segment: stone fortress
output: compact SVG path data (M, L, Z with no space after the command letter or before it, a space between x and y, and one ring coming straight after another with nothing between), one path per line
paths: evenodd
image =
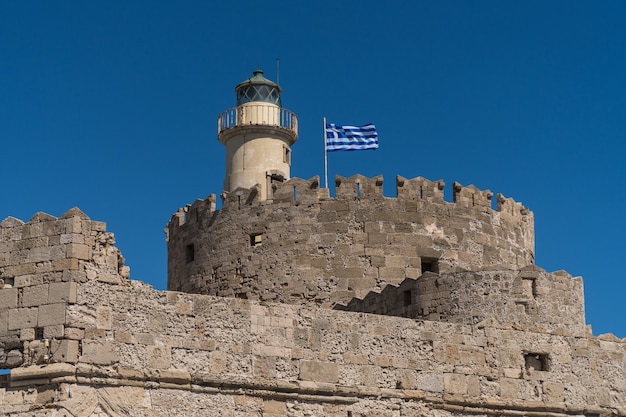
M253 77L236 86L237 106L218 117L218 139L226 146L227 170L219 211L215 194L179 209L167 223L168 291L157 291L142 282L129 280L129 270L106 227L75 208L57 218L40 212L27 222L9 217L0 223L0 367L11 371L0 377L0 414L8 416L263 416L398 417L577 416L626 416L626 342L611 335L593 336L585 321L582 281L561 271L549 273L534 265L534 213L513 200L497 194L494 210L492 192L452 183L453 202L443 201L444 182L396 177L396 198L382 196L383 177L337 177L335 198L315 179L290 178L291 147L297 140L297 116L281 106L281 88L256 70Z

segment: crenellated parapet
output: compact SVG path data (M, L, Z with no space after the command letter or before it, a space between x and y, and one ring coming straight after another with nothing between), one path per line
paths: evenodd
M585 323L583 286L581 277L573 279L569 274L562 272L548 273L532 264L520 270L499 270L438 273L428 272L416 279L408 279L397 285L388 285L381 292L372 291L362 298L355 298L345 305L335 306L339 310L405 317L415 319L474 325L489 318L501 324L520 326L530 330L556 332L585 337L589 331Z
M296 303L314 303L324 305L348 301L353 297L384 288L389 283L398 284L408 278L418 278L424 271L447 272L492 269L519 269L534 263L534 226L532 212L510 199L501 198L496 211L491 208L492 193L456 183L452 187L454 202L443 201L445 183L422 178L406 179L399 176L396 180L397 197L391 198L383 196L383 176L371 178L357 175L349 178L336 176L336 197L329 197L328 190L319 187L319 178L293 179L272 185L272 199L259 199L259 187L240 188L222 194L222 209L215 210L215 197L197 201L175 213L168 226L168 288L172 290Z

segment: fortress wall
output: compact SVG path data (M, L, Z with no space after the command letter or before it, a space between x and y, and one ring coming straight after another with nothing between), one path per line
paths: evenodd
M520 326L502 325L491 319L472 326L332 310L209 296L157 291L137 281L124 286L92 281L78 284L76 302L67 306L67 325L85 333L78 341L80 354L76 362L13 368L9 383L0 389L0 413L18 416L61 415L214 416L433 416L559 416L626 415L626 343L609 335L597 338L587 334L556 333L523 330ZM59 414L44 414L55 409Z
M497 211L490 208L491 192L454 184L455 203L443 202L443 181L431 182L422 178L410 180L397 177L397 198L387 198L382 195L382 177L368 178L358 175L350 178L337 177L336 198L328 198L328 189L319 189L319 178L309 180L293 179L276 187L273 200L258 202L257 189L239 189L223 195L223 208L217 212L214 202L198 201L175 214L168 226L168 289L180 291L293 303L313 302L328 306L338 302L345 303L355 296L364 297L369 291L382 289L388 283L398 284L408 278L418 278L426 269L441 272L493 269L520 269L534 262L533 214L518 203L500 196Z
M543 270L533 265L518 271L494 271L464 272L437 274L428 272L417 279L407 279L398 286L389 285L380 292L373 292L361 299L353 299L345 307L337 306L343 310L397 316L417 319L442 321L465 324L475 324L489 318L495 318L501 323L509 323L531 329L539 329L554 332L565 331L582 334L586 333L584 311L584 299L582 278L573 279L570 275L564 272L547 273Z
M76 302L77 288L80 283L95 281L117 284L126 282L129 275L129 268L124 265L124 260L116 246L113 234L107 233L105 223L91 220L75 207L58 218L44 213L37 213L27 224L10 216L0 223L0 369L58 361L75 363L78 359L80 346L78 339L82 338L82 331L67 324L67 306Z

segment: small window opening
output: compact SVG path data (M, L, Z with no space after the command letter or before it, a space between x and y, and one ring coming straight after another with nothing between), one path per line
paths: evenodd
M284 150L283 158L283 162L289 165L291 164L291 152L289 148L285 147Z
M424 187L420 186L419 193L419 198L422 199L423 199L423 188Z
M297 189L294 185L293 190L293 201L297 201Z
M194 244L188 244L186 247L186 262L189 263L194 261L195 259L195 249Z
M44 328L42 327L36 327L35 330L35 340L43 340L44 336Z
M361 196L361 190L360 183L357 183L356 186L356 194L357 198L360 198Z
M3 278L1 279L0 280L0 289L3 288L10 288L14 287L14 278Z
M260 246L262 243L262 234L258 233L256 234L251 234L250 237L250 246L255 247Z
M438 264L436 259L434 259L422 258L421 263L421 267L422 273L427 272L433 272L438 273Z
M411 290L407 290L403 292L403 296L404 306L410 306L412 303L412 292Z
M549 362L547 354L539 353L525 353L524 356L525 366L526 370L545 371L549 371Z

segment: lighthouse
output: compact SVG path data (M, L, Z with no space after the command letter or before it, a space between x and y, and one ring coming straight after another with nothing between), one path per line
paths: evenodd
M263 71L259 69L253 72L253 77L242 82L235 87L237 106L224 111L218 118L218 139L226 148L226 174L224 182L224 191L231 192L241 187L249 189L256 186L259 200L272 199L276 185L290 179L291 153L291 146L296 142L298 134L298 124L296 114L282 107L280 86L264 77Z

